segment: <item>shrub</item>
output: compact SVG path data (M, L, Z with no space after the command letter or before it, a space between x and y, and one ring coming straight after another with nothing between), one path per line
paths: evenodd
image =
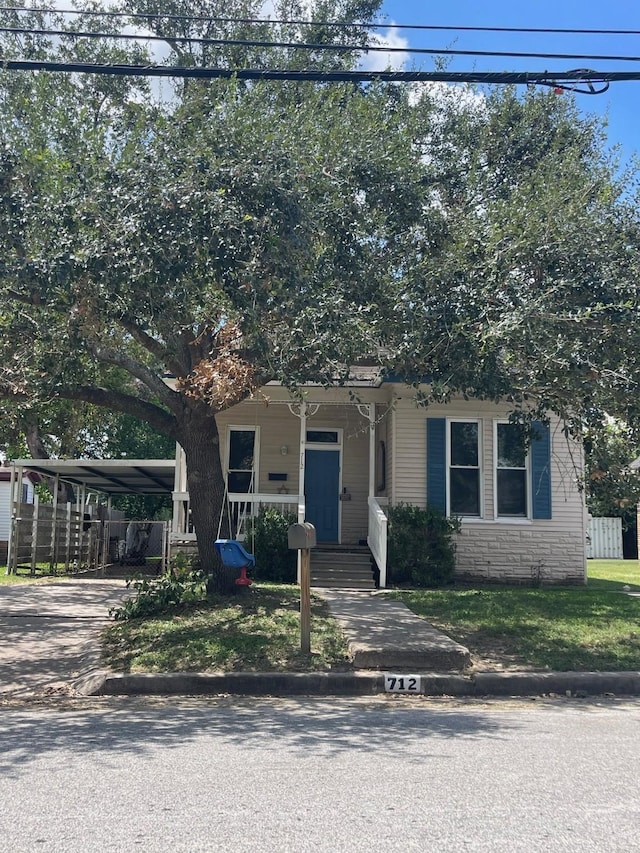
M460 521L455 518L448 518L438 510L431 507L423 509L407 504L399 504L389 508L388 564L391 581L396 584L411 583L420 587L433 587L452 582L455 566L455 543L452 535L460 530Z
M132 587L136 593L119 607L111 610L110 615L118 622L160 614L172 607L206 598L206 579L204 573L191 562L178 553L171 567L161 576L154 578L144 578L138 577L127 581L127 587Z
M288 549L288 527L297 521L296 517L291 514L284 514L274 508L261 508L258 515L251 520L250 529L249 543L256 559L256 564L253 573L257 579L279 582L292 583L296 581L297 567L297 551Z

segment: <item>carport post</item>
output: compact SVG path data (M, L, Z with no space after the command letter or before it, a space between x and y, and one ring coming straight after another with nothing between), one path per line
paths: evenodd
M84 510L86 495L86 488L84 483L77 493L76 509L78 517L78 527L77 550L76 569L79 570L82 564L82 553L84 533Z
M11 468L10 491L10 532L8 544L7 565L9 574L16 574L17 569L18 514L17 494L21 494L22 472L22 466L18 470L13 462Z
M50 558L51 566L57 566L57 561L56 556L58 536L58 507L59 479L59 475L57 472L54 479L54 488L52 504L52 520L51 543L51 554Z
M34 496L34 503L31 540L31 576L35 575L37 558L38 538L39 506L39 498L36 493Z

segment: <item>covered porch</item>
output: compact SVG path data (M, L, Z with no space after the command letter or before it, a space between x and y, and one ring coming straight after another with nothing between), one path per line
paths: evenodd
M263 393L218 415L222 464L226 485L224 518L219 519L219 529L227 528L232 538L247 539L250 518L266 506L315 524L319 546L324 549L369 548L375 561L380 586L386 586L387 519L386 514L386 437L389 406L379 388L359 393L357 401L350 398L347 389L318 390L310 399L295 401L285 398L281 387L279 400L270 387ZM177 456L172 535L175 550L195 545L195 534L191 528L185 459L182 450L178 447Z

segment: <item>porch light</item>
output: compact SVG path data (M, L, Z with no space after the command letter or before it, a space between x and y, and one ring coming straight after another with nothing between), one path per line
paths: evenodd
M288 453L288 446L284 445L282 445L280 449L281 455L286 456Z

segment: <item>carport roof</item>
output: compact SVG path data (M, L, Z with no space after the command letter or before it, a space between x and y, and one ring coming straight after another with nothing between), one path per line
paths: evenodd
M45 460L21 459L12 462L17 468L22 467L24 471L36 472L44 476L51 477L59 476L61 480L77 486L84 486L90 490L112 495L149 494L166 494L174 491L175 459L149 460L126 460L120 459L98 460L89 459L69 460L49 459Z

